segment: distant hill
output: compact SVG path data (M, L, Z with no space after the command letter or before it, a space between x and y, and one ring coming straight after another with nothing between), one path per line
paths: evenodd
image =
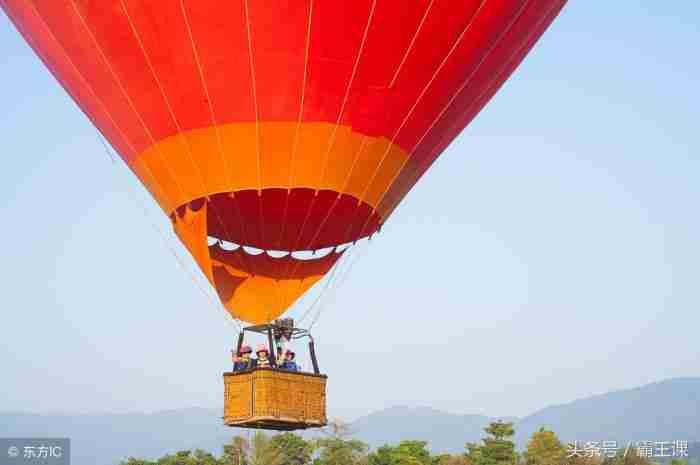
M354 436L375 447L388 443L396 443L402 440L413 439L427 440L431 449L435 451L463 452L465 441L476 442L483 436L483 428L496 419L481 415L460 415L444 412L426 407L393 407L376 412L357 420L349 426ZM505 421L517 421L517 418L499 418Z
M177 450L200 448L219 454L223 444L240 431L222 426L220 409L189 408L145 414L56 415L43 415L20 413L0 413L0 437L36 436L45 437L71 437L73 465L111 465L128 456L152 458ZM700 378L678 378L633 389L613 392L546 408L524 418L501 418L516 423L517 439L520 446L524 445L528 436L542 425L551 428L565 440L634 440L683 440L700 441ZM457 415L425 407L391 407L363 417L349 425L353 435L374 447L407 439L428 440L431 450L438 452L462 452L465 442L476 442L482 437L483 429L494 418L478 415Z
M523 419L518 423L519 439L523 440L540 426L545 426L557 432L561 438L569 441L578 440L611 440L626 441L653 440L657 441L670 440L700 440L700 378L677 378L647 385L639 388L618 391L579 400L570 403L545 408Z
M406 439L424 439L429 441L431 449L436 451L459 452L463 450L465 442L477 442L483 435L483 427L496 419L515 422L516 440L519 446L523 447L533 432L544 426L554 431L565 441L633 441L700 440L700 378L676 378L633 389L617 391L545 408L521 419L513 418L493 418L477 415L458 415L427 408L394 407L373 413L354 422L351 428L359 438L374 446Z
M71 447L72 465L112 465L129 456L155 458L172 451L199 448L220 453L223 444L229 441L236 431L223 426L221 422L221 413L220 409L187 408L148 414L49 415L25 414L20 413L0 414L0 437L67 437L71 439Z

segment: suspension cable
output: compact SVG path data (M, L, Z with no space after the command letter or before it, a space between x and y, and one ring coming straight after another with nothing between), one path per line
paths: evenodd
M339 281L340 276L342 275L341 266L338 267L338 272L333 275L329 281L328 289L326 293L323 295L324 299L319 299L317 303L319 304L317 308L310 308L309 311L311 317L311 325L307 329L309 332L313 324L313 322L316 318L316 316L320 310L320 309L324 307L325 303L328 299L328 296L333 294L336 288ZM343 263L346 269L350 260L351 254L354 258L354 256L358 251L353 249L352 254L348 253Z
M138 204L147 220L160 238L163 244L168 250L182 269L189 276L192 281L214 308L219 307L219 303L205 289L197 278L195 273L185 263L170 242L167 236L157 224L157 222L152 216L145 203L139 199L134 193L134 189L130 187L128 195L134 203ZM115 176L117 176L117 160L101 134L96 130L98 139L101 143L114 169ZM222 308L230 318L225 320L231 325L235 324L240 332L243 329L241 325L229 312Z
M310 315L312 311L321 300L322 298L332 286L331 282L332 283L336 275L338 270L341 266L341 262L347 262L348 251L345 251L342 257L336 261L336 262L333 266L331 271L326 280L323 287L317 296L314 301L305 311L300 318L297 324L300 328L304 320Z
M353 255L352 259L339 275L336 277L336 281L331 292L331 297L326 299L319 307L316 312L308 329L306 330L310 331L318 321L322 312L328 304L329 300L334 299L338 291L342 286L349 275L350 271L363 255L364 256L369 248L371 243L371 238L368 238L367 243L361 250L357 250Z

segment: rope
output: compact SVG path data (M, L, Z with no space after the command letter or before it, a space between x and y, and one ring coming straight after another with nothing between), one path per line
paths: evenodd
M347 260L348 264L337 278L331 292L331 301L337 294L338 289L340 289L344 283L351 270L361 257L365 255L372 241L368 239L366 246L360 250L356 250L351 261ZM313 328L320 318L322 312L328 304L329 298L327 298L322 305L320 305L310 325L307 329L309 332Z
M297 323L300 327L303 322L312 311L322 298L329 289L330 288L337 271L340 267L340 263L346 261L347 261L347 250L340 259L334 264L330 273L323 287L314 301L307 309L301 317Z
M202 293L215 307L219 307L219 303L208 293L197 278L194 272L185 263L175 249L171 244L166 235L157 224L156 220L152 217L145 203L137 199L133 192L129 192L129 196L133 202L138 204L151 226L156 232L161 239L163 244L175 259L178 264L187 274L195 285ZM116 177L117 160L108 146L101 134L96 130L98 139L102 145L112 165L115 169L114 172ZM225 313L232 319L225 319L231 325L235 324L240 332L242 328L241 324L236 320L224 309Z

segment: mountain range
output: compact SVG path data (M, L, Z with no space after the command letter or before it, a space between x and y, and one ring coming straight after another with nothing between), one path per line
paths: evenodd
M407 439L426 440L434 452L462 452L466 442L478 442L483 435L483 427L497 419L515 422L517 444L522 448L533 432L543 426L555 431L563 441L662 441L687 440L691 442L700 440L700 378L675 378L633 389L617 391L544 408L524 418L493 418L481 415L460 415L423 407L391 407L372 413L349 424L352 436L374 447ZM0 437L71 437L72 465L116 464L128 456L153 458L178 450L200 448L219 454L223 444L242 431L222 427L220 409L198 408L185 408L152 413L73 415L46 415L16 412L0 413ZM310 432L303 435L313 437L319 433Z

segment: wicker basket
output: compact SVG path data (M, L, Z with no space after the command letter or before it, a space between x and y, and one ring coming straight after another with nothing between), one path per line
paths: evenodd
M224 373L224 423L229 426L282 430L291 430L325 426L327 422L326 413L326 376L307 373L292 372L268 368L257 368L250 371L231 373Z

